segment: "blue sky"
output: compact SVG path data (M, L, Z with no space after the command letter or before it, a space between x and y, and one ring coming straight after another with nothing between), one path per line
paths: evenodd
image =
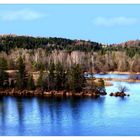
M131 40L140 39L140 5L107 5L109 4L103 5L61 5L63 4L55 5L15 5L0 5L0 34L10 34L25 35L29 35L47 37L61 37L73 39L82 39L95 41L103 43L117 43L126 41Z

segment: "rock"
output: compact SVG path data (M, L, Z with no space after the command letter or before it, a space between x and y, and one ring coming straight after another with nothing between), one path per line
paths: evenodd
M68 97L72 96L72 92L66 92L66 96Z
M123 95L124 96L126 96L125 92Z
M86 97L91 97L92 95L92 93L83 93L83 96Z
M11 92L13 94L15 91L14 87Z
M81 92L79 93L73 93L73 96L76 97L82 97L82 93Z
M100 95L98 94L96 94L95 97L96 98L100 97Z
M96 93L92 93L92 97L95 97L96 95Z
M113 96L115 94L111 93L110 92L110 96Z
M57 97L63 97L63 93L64 95L63 91L55 91L54 96Z
M52 93L50 92L44 92L43 95L45 97L51 97L52 95Z
M66 97L66 90L63 90L63 96Z
M118 93L115 93L114 96L117 97L118 97Z
M95 98L101 97L100 96L100 94L94 93L92 93L92 97Z

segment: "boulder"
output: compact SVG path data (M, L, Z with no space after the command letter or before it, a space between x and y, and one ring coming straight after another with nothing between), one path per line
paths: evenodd
M110 96L113 96L115 94L111 93L110 92Z
M66 92L66 97L69 97L73 95L72 92Z
M92 95L92 93L88 92L84 93L83 92L83 97L91 97Z
M63 91L55 91L54 96L57 97L63 97L63 93L64 95Z
M73 96L76 97L82 97L82 93L74 93Z
M52 93L50 92L44 92L43 95L45 97L51 97L52 95Z

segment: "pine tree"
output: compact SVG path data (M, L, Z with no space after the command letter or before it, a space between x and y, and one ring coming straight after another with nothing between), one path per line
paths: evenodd
M17 68L18 67L17 82L15 83L17 83L17 87L20 89L22 89L26 87L26 82L27 84L26 80L26 76L25 65L22 57L20 56L17 61L17 66L18 64Z
M0 61L0 87L7 87L8 85L8 75L5 71L7 68L7 61L3 58L1 58Z
M54 90L55 88L55 64L53 63L51 63L48 70L48 90Z
M41 87L43 83L43 70L40 70L40 72L37 82L37 87Z
M55 66L55 89L58 90L62 90L64 85L63 86L64 83L63 82L65 79L64 74L64 70L62 65L60 64L62 63L57 63Z
M29 75L28 79L27 86L29 90L35 90L35 86L33 76L31 75Z
M43 90L47 90L48 88L48 78L46 74L44 74L43 70L40 70L40 74L38 79L37 82L37 87L39 87L43 89Z
M7 64L7 60L3 58L0 58L0 69L5 70L7 69L8 65Z
M79 64L74 64L76 65L72 66L69 72L69 85L70 89L74 91L75 92L80 92L84 86L85 82L84 74L83 73L81 68Z
M7 87L8 85L8 74L2 69L0 69L0 87Z

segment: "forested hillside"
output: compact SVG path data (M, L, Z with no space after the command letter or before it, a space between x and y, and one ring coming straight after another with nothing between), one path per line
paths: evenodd
M72 51L76 50L85 51L92 51L90 50L96 51L101 49L101 44L95 42L80 40L73 40L62 38L51 38L53 37L47 38L40 37L22 36L10 35L6 35L4 36L0 36L0 51L4 51L8 52L10 50L15 48L32 49L43 48L47 50L47 51L51 51L55 49L60 50L65 50Z
M124 42L126 43L116 44L104 45L100 43L90 41L78 40L73 40L61 38L47 38L35 37L25 36L7 35L3 35L5 36L0 36L0 58L2 62L7 64L7 69L11 70L12 69L17 69L17 59L21 56L24 60L26 68L29 71L47 70L52 62L56 64L60 62L66 69L74 64L79 64L83 67L85 71L100 72L117 71L140 72L140 40Z

